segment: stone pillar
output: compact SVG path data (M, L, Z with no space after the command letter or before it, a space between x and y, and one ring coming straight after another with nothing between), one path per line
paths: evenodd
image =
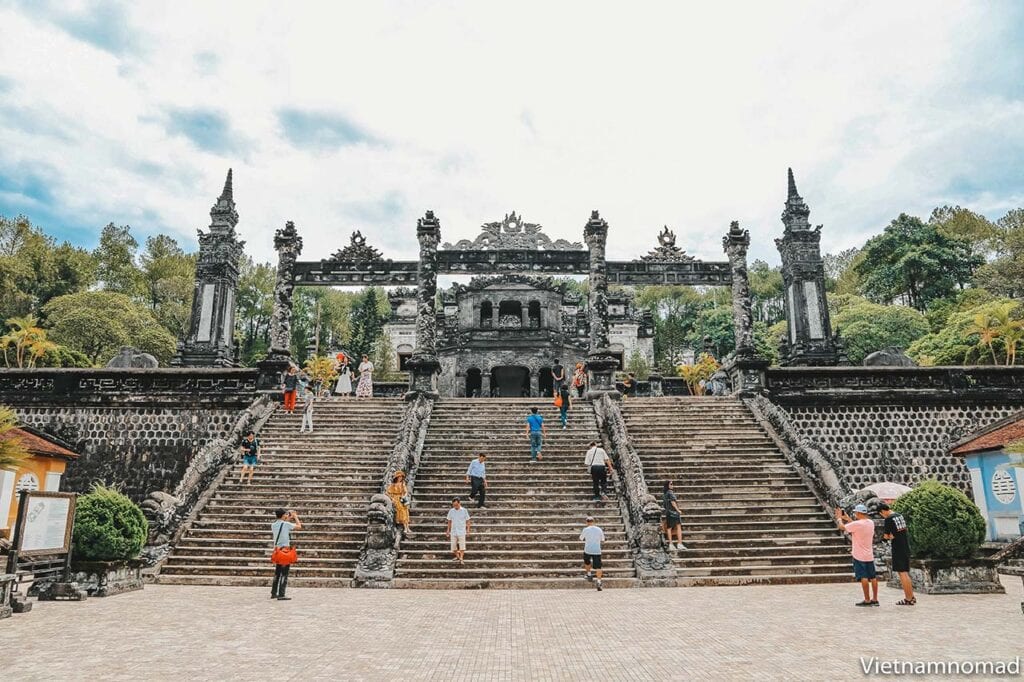
M229 169L222 193L210 211L211 223L207 232L198 231L199 253L196 265L195 284L190 324L185 337L179 344L178 352L172 362L173 366L204 367L229 367L235 365L236 347L234 336L237 288L239 273L239 260L245 243L237 239L235 229L239 219L233 199L232 171Z
M648 378L650 389L651 397L660 397L664 395L663 390L663 377L659 369L653 368L650 373Z
M436 376L441 367L436 354L436 315L435 311L437 268L437 248L440 237L440 224L432 211L427 211L424 217L417 220L417 236L420 247L418 275L416 334L416 346L412 355L407 362L410 373L410 397L420 394L433 398L437 396L436 383Z
M294 286L294 265L302 249L302 239L298 234L293 222L288 221L284 228L275 231L274 246L278 253L278 265L274 293L273 309L270 327L271 346L268 358L286 361L290 358L291 326Z
M490 392L491 388L490 385L491 375L489 369L485 370L481 369L481 382L480 397L490 397Z
M782 365L829 366L840 364L842 360L838 339L832 333L825 289L825 278L823 262L820 252L820 225L812 229L809 222L809 208L797 191L791 168L788 174L788 195L782 218L785 227L783 238L775 240L781 256L784 291L784 301L787 323L787 341L781 361Z
M589 297L588 302L589 324L589 348L587 359L590 376L588 396L597 397L606 394L616 398L619 394L614 383L614 371L618 364L616 358L610 354L609 344L608 295L607 274L605 252L608 228L607 222L600 218L598 210L594 210L584 229L584 235L589 251Z
M751 299L746 256L750 240L749 231L741 229L737 221L732 221L729 232L723 237L723 247L729 259L732 278L732 302L735 336L735 358L752 358L755 354L753 338L753 324L751 306Z
M546 397L540 395L539 381L540 377L540 370L530 370L529 377L530 397Z

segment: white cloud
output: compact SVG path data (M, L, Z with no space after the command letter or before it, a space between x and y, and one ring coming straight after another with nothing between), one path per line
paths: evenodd
M57 214L97 227L109 220L190 240L203 225L227 167L233 165L242 232L256 258L272 259L272 231L293 219L305 239L304 258L320 258L339 248L356 228L393 258L414 256L414 219L430 208L439 215L445 240L476 236L479 225L515 209L556 237L578 240L592 208L611 222L610 254L631 258L651 248L662 223L674 227L686 249L708 259L722 259L720 238L733 218L752 231L752 256L775 260L787 166L792 165L815 222L823 223L827 251L858 244L902 211L926 214L938 203L962 203L997 212L1024 202L1023 191L972 151L1024 148L1021 92L1003 92L996 65L980 59L1008 19L991 6L954 3L768 3L623 5L619 3L311 3L285 9L278 3L177 3L124 5L130 30L83 34L68 27L67 13L0 8L0 78L11 85L0 97L0 176L35 168L51 173ZM230 129L231 144L196 147L202 140L168 124L170 112L220 112ZM12 124L3 107L15 106L64 134ZM309 139L326 143L311 149L281 127L296 120L320 127ZM967 188L963 181L984 171L986 185ZM1006 44L1001 59L1020 58L1021 47ZM79 28L89 10L85 3L73 13ZM282 117L281 111L310 112L310 117ZM214 120L185 115L185 123Z

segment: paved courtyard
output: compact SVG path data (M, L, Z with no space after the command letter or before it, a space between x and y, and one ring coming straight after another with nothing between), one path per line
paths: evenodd
M900 592L883 588L880 609L854 608L860 589L854 585L777 586L634 590L473 591L294 589L292 602L269 601L266 590L254 588L151 586L140 592L79 603L38 603L32 612L0 622L0 680L95 680L99 679L204 680L414 679L477 680L849 679L862 677L860 656L925 660L1007 659L1024 654L1024 622L1021 581L1006 579L1007 595L922 596L914 608L895 607Z

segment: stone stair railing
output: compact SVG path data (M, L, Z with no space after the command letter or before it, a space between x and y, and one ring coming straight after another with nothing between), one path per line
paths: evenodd
M661 504L648 490L641 461L630 440L625 422L618 403L606 394L593 402L599 428L607 449L617 466L622 484L622 493L620 500L630 546L634 556L634 565L640 585L645 587L666 586L676 586L676 569L665 545L661 525L662 511Z
M393 581L400 543L400 534L397 529L394 507L391 500L384 492L396 472L405 471L408 496L412 498L416 476L433 407L432 399L418 393L406 406L403 412L401 425L385 470L380 492L372 496L367 507L367 526L366 539L358 560L352 583L354 587L388 588Z
M191 460L182 477L171 494L161 491L152 491L140 505L149 524L149 531L146 545L140 557L148 567L155 567L159 572L159 566L164 560L229 471L232 463L236 461L239 444L246 433L253 429L257 434L276 409L278 402L264 395L257 398L239 415L227 437L214 439L201 448Z
M848 508L854 500L854 493L843 477L839 463L827 453L812 439L802 434L792 423L785 411L760 393L752 398L745 398L744 402L765 431L776 443L785 456L809 486L827 512L831 514L836 507Z

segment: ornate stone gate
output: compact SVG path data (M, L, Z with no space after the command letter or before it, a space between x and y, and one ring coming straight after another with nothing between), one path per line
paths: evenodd
M643 257L630 261L607 260L606 247L609 224L594 210L582 229L585 245L548 237L539 224L526 222L514 212L499 221L485 223L478 238L440 245L440 221L431 210L416 222L419 256L414 262L387 259L358 232L352 233L349 245L320 261L299 261L303 241L292 221L274 234L278 263L271 328L271 350L263 366L267 377L288 363L291 331L292 299L295 286L417 286L416 346L406 365L411 374L410 392L436 394L436 375L439 369L435 304L438 274L504 275L508 273L582 275L589 277L587 362L591 373L590 391L597 395L614 392L613 372L618 362L609 349L608 285L708 285L732 287L736 350L729 362L736 389L742 392L762 386L765 364L755 353L747 265L749 234L734 221L722 240L727 262L699 262L676 245L675 236L666 226L658 236L658 246ZM783 238L777 241L783 260L788 326L785 360L794 364L838 364L840 346L830 333L819 245L820 226L812 231L807 220L810 211L799 195L790 169L788 195L783 220L786 229ZM230 251L201 240L200 263ZM234 305L233 287L215 300L218 307ZM217 319L233 319L233 309L220 311ZM231 201L232 233L237 218ZM183 355L186 365L192 356L201 364L203 357ZM189 343L195 344L195 321Z

